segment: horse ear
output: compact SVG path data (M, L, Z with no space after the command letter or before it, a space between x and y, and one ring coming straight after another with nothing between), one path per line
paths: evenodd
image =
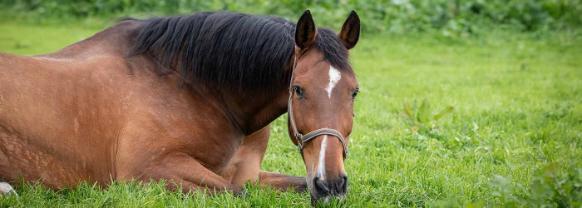
M297 22L295 34L295 44L301 49L306 49L310 47L315 43L315 39L317 34L316 28L311 14L309 10L306 10Z
M343 25L340 33L339 36L343 43L346 48L349 49L353 48L355 46L359 39L360 31L360 21L359 17L356 12L352 10L349 16Z

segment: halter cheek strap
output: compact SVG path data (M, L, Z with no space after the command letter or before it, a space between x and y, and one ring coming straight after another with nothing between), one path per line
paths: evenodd
M288 108L288 114L290 126L291 130L292 130L293 136L297 143L298 149L302 152L305 145L306 144L315 138L322 135L327 135L332 136L338 139L338 141L342 144L343 150L343 158L346 159L348 155L347 145L343 136L340 132L334 129L328 128L323 128L317 129L308 133L304 135L299 132L296 126L295 120L294 119L292 103L293 91L292 82L294 77L293 73L295 70L297 62L297 58L295 56L293 67L290 83L289 91Z

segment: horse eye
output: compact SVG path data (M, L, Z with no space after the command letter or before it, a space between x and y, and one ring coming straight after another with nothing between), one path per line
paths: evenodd
M295 85L294 87L293 85L293 90L297 97L298 96L299 98L303 98L304 96L304 90L299 86Z

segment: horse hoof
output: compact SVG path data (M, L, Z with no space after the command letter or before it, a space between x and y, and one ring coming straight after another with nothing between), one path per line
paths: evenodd
M11 194L18 195L14 189L11 185L5 182L0 182L0 195L7 195Z

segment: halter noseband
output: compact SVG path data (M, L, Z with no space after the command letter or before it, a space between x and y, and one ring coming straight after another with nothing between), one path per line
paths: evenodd
M294 60L292 73L290 83L289 90L288 109L288 113L289 121L293 136L297 143L297 146L302 154L305 144L306 144L315 138L322 135L327 135L336 137L342 145L343 149L343 158L346 159L348 155L348 151L345 139L342 134L338 131L334 129L328 128L320 128L312 131L304 135L299 132L296 126L293 114L292 101L293 94L293 90L292 83L294 76L293 74L296 68L297 61L297 57L295 57Z

